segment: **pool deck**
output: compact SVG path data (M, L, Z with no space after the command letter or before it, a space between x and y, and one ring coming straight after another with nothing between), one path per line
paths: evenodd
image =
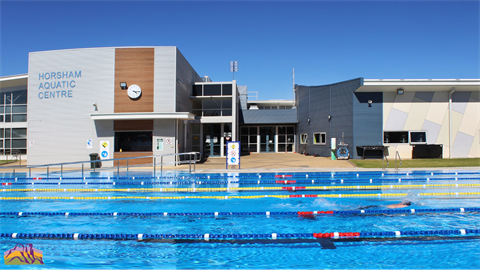
M323 172L346 171L380 171L383 169L377 168L361 168L357 167L348 160L331 160L330 158L322 157L305 156L300 154L292 153L261 153L241 156L241 170L236 166L230 166L226 170L226 158L210 158L195 165L195 173L235 173L290 172ZM434 168L404 168L400 167L398 171L427 170L479 170L480 167L456 167ZM189 165L181 165L179 166L163 166L163 170L173 170L187 172L189 171ZM153 171L153 166L149 164L145 166L140 166L130 167L128 171ZM106 168L96 169L99 171L116 171L116 168ZM391 161L390 167L385 170L391 172L396 171ZM0 167L11 167L20 164L15 163L6 165ZM73 169L77 170L80 168L64 168L65 172ZM18 171L28 170L19 166ZM157 164L157 173L161 167ZM32 169L35 170L45 170L44 168ZM124 171L126 170L123 166L120 170ZM22 164L27 163L22 160ZM194 166L191 166L192 172Z

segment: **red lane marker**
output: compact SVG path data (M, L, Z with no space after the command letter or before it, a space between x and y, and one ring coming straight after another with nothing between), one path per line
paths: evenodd
M275 177L279 178L292 177L294 176L290 175L275 175Z

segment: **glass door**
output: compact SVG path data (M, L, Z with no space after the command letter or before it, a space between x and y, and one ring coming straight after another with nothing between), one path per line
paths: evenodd
M221 124L204 124L203 127L203 134L204 152L204 156L207 157L214 157L216 156L218 157L222 154L220 153L221 147Z
M275 127L260 127L260 152L268 153L269 152L276 152L275 145L276 144L275 139Z

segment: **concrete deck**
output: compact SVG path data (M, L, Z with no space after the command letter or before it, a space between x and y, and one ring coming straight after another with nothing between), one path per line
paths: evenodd
M322 157L305 156L300 154L292 153L256 153L251 155L241 156L241 166L239 170L237 166L229 166L228 171L226 168L226 158L209 158L205 161L196 164L195 169L195 173L240 173L283 172L323 172L346 171L378 171L382 170L378 168L360 168L356 166L348 160L331 160L330 158ZM479 167L463 167L459 168L453 167L445 168L400 168L399 171L426 170L479 170ZM143 166L131 166L128 171L153 171L153 166L151 164ZM189 165L181 165L179 166L163 166L163 170L189 171ZM0 166L0 173L3 166L8 171L6 167L10 168L19 164L18 162ZM117 167L111 168L106 168L96 169L99 171L116 171ZM81 168L64 167L64 171L77 170ZM24 167L18 167L15 171L29 171ZM36 168L31 171L45 171L47 168ZM391 166L385 171L396 171ZM59 171L60 168L51 168L51 171ZM87 162L84 169L89 170L89 166ZM121 166L120 171L124 172L126 168ZM161 167L157 164L157 173ZM23 166L27 161L22 161ZM194 166L191 166L192 172Z

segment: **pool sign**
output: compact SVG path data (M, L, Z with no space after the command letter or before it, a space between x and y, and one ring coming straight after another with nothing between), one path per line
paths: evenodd
M227 141L227 150L226 165L228 170L228 165L238 165L240 170L240 142L238 141Z
M100 158L103 159L109 159L110 157L109 152L110 154L109 148L110 150L110 146L109 141L100 141Z

